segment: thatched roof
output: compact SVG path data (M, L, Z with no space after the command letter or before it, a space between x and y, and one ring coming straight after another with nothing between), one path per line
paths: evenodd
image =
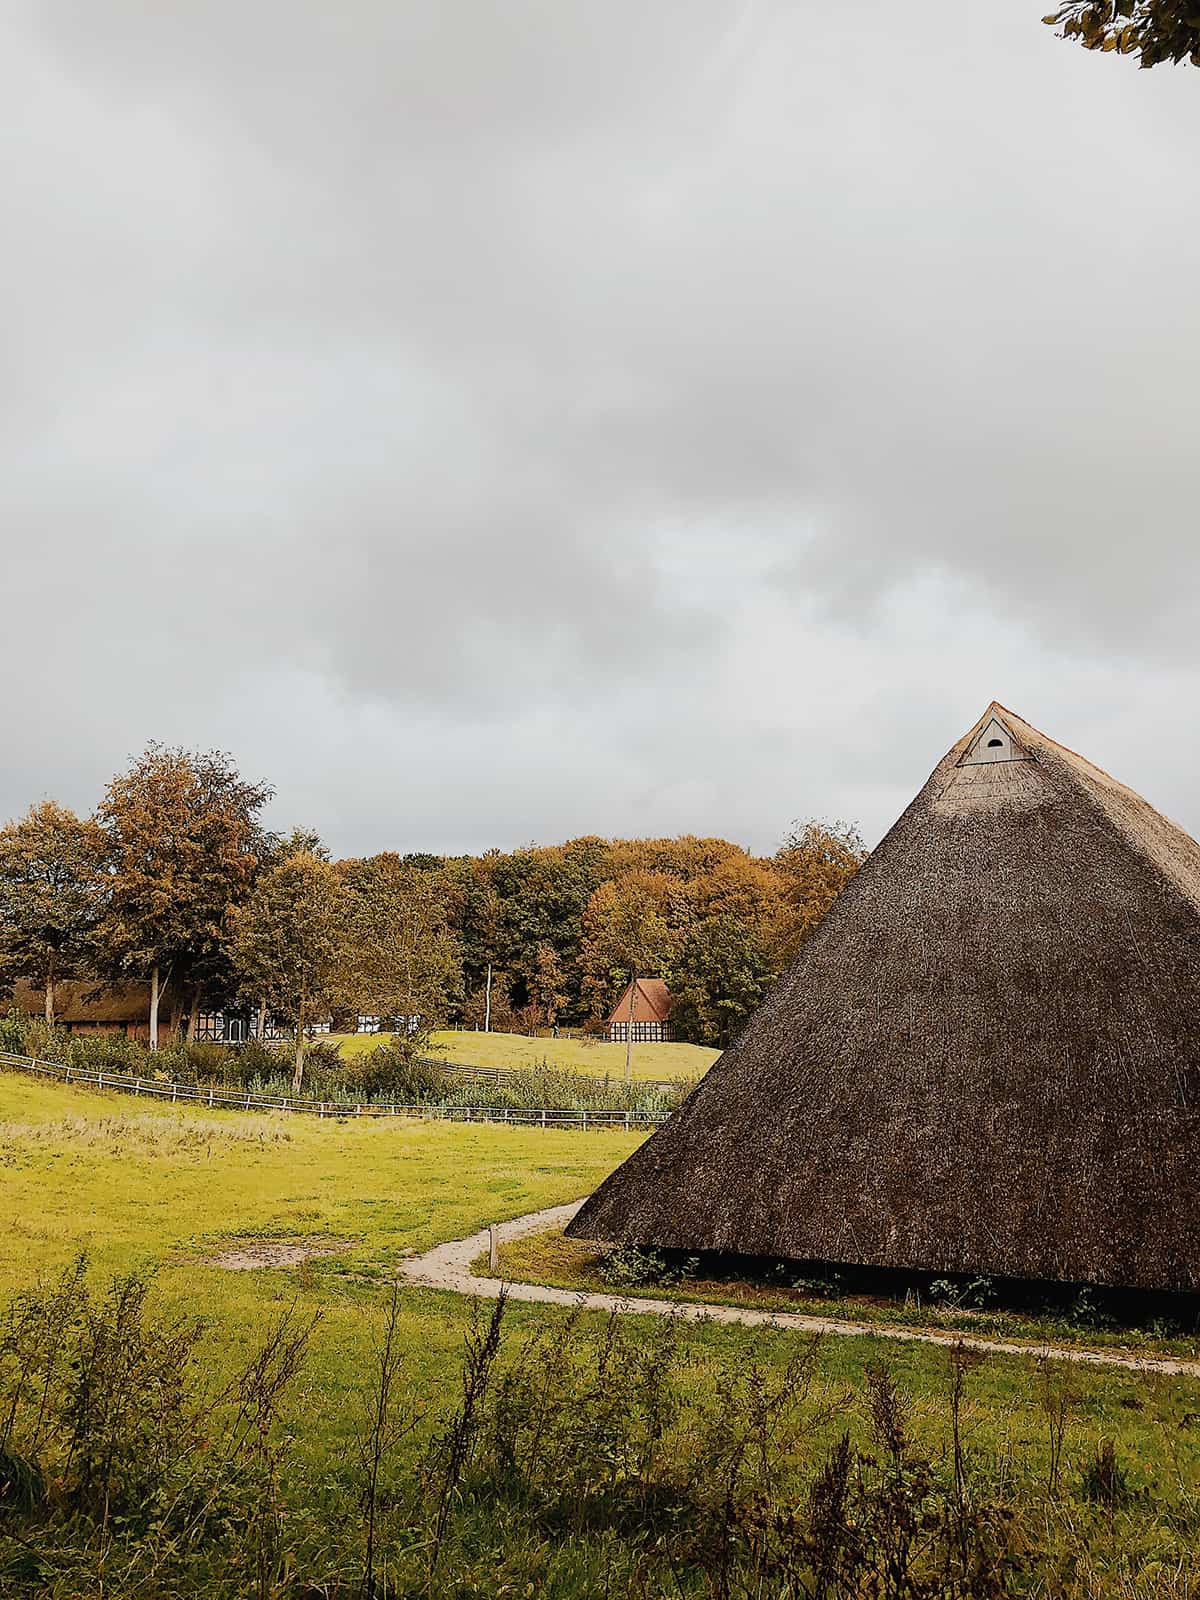
M148 1022L150 1007L150 983L141 979L102 985L97 979L61 981L55 985L54 1000L56 1020L64 1024L142 1024ZM11 1003L19 1012L39 1017L44 1014L45 992L22 980L13 986Z
M608 1024L630 1022L632 1010L634 1022L665 1022L671 1014L673 999L664 981L658 978L637 978L636 983L637 994L635 1012L633 1006L634 981L627 985L608 1019Z
M1173 1289L1200 1290L1200 846L1126 787L995 704L949 754L850 884L758 1012L676 1115L601 1186L569 1229L574 1236L812 1260Z

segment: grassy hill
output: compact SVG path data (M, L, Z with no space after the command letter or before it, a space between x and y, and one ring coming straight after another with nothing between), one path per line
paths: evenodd
M449 1062L492 1068L536 1068L545 1063L550 1067L600 1077L623 1078L626 1046L592 1039L559 1039L493 1032L446 1030L433 1035L432 1041L436 1055ZM633 1077L640 1081L696 1078L704 1074L721 1053L715 1049L684 1043L644 1043L633 1046ZM333 1035L345 1054L370 1050L382 1041L376 1034Z
M170 1108L0 1073L0 1304L88 1252L96 1284L135 1267L153 1274L153 1302L163 1315L204 1318L201 1379L217 1393L280 1316L317 1317L301 1375L287 1390L278 1428L284 1464L277 1477L230 1500L231 1534L191 1555L162 1538L164 1569L151 1580L131 1564L161 1525L130 1515L86 1537L69 1517L14 1542L0 1524L0 1593L15 1595L95 1595L102 1566L106 1593L227 1595L258 1592L248 1575L224 1585L198 1577L248 1546L241 1524L265 1495L280 1497L277 1575L262 1593L351 1596L362 1543L360 1448L363 1417L395 1263L401 1254L586 1192L637 1144L637 1136L433 1124L332 1122ZM886 1362L903 1404L905 1447L930 1463L903 1478L905 1496L929 1480L943 1510L951 1504L948 1353L874 1338L834 1338L812 1349L800 1335L704 1325L682 1330L637 1317L610 1331L604 1318L556 1307L512 1304L498 1361L508 1384L473 1443L469 1469L447 1501L445 1567L430 1587L423 1576L430 1534L408 1500L423 1473L446 1470L432 1443L463 1404L463 1341L479 1337L470 1304L452 1294L405 1290L396 1331L400 1390L419 1418L389 1457L388 1555L398 1594L537 1594L567 1600L603 1593L707 1597L719 1592L705 1541L726 1503L694 1477L746 1428L758 1428L777 1468L764 1493L792 1495L801 1515L813 1476L844 1432L865 1449L872 1431L872 1363ZM1192 1595L1200 1501L1200 1383L1125 1370L1057 1369L998 1355L967 1375L963 1417L972 1508L997 1506L994 1537L1012 1541L1014 1562L1046 1564L1038 1592L1072 1595ZM322 1240L334 1253L296 1269L222 1270L212 1258L232 1245L275 1240ZM547 1406L543 1450L499 1468L494 1434ZM1060 1397L1064 1445L1052 1493L1046 1475ZM1096 1471L1099 1446L1113 1440L1119 1482ZM761 1401L787 1395L787 1427ZM187 1580L169 1576L187 1555Z

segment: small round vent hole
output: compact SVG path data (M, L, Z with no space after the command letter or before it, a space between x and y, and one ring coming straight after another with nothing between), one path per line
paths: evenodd
M988 741L987 748L1002 748L1003 741L999 738L993 738Z

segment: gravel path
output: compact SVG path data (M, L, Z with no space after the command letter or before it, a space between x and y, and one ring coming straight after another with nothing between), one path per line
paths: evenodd
M1179 1376L1200 1377L1200 1362L1130 1355L1116 1351L1094 1351L1067 1346L1030 1345L935 1330L886 1326L798 1314L597 1293L585 1293L473 1275L470 1264L489 1248L487 1229L465 1238L443 1244L401 1263L400 1275L413 1284L484 1298L495 1298L503 1286L511 1300L634 1314L673 1315L685 1320L769 1327L811 1333L827 1333L947 1346L959 1343L978 1351L1038 1357L1043 1356L1098 1367L1114 1367ZM579 1201L530 1214L498 1226L499 1243L565 1226L584 1202Z

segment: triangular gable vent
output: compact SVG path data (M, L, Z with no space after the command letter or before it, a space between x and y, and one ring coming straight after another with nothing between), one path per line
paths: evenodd
M1010 731L997 717L992 715L956 765L960 766L1030 760L1034 758L1014 738Z

